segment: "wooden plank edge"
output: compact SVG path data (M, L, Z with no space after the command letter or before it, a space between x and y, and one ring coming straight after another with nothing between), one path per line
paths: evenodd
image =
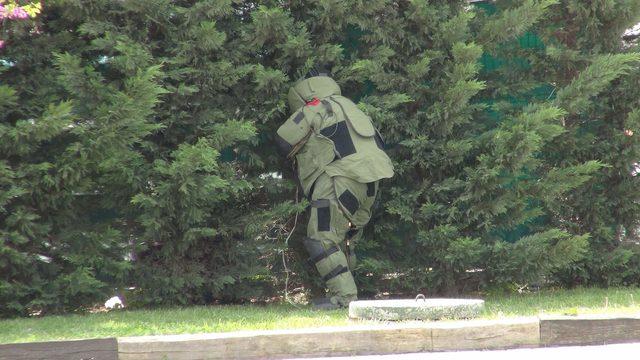
M540 327L538 318L517 318L515 319L506 319L502 320L470 322L444 323L441 325L434 326L432 337L434 351L488 350L493 349L528 348L536 348L540 346Z
M235 359L240 358L253 359L264 358L275 359L301 357L376 355L453 350L509 348L518 347L539 347L539 323L537 318L520 319L456 321L452 322L415 322L407 324L390 323L385 325L310 329L258 331L212 334L154 336L118 338L120 359L161 359L165 357L178 360L183 359ZM442 343L443 339L457 339L450 347Z
M33 360L37 359L68 360L82 359L105 360L118 360L118 344L116 338L103 338L101 339L67 340L59 341L36 342L24 343L0 344L0 360Z
M544 316L540 318L541 346L549 347L560 346L599 345L625 343L636 342L640 342L640 316L636 315L584 315L580 316Z
M382 328L372 329L338 329L319 331L262 331L225 334L175 335L163 337L118 338L119 358L123 360L136 359L159 359L168 358L177 360L184 359L279 359L297 357L346 356L361 355L392 354L431 351L431 329L427 327L414 327L408 328L392 327L386 329Z
M0 344L0 359L33 359L50 358L81 359L86 354L99 354L95 359L135 359L161 359L167 356L172 359L218 358L222 359L245 358L279 358L307 356L339 356L406 353L415 352L496 349L526 347L608 344L640 341L640 316L620 316L591 315L587 316L545 316L533 319L475 320L470 321L397 323L355 326L347 328L322 328L291 330L247 331L230 333L129 337L13 344Z

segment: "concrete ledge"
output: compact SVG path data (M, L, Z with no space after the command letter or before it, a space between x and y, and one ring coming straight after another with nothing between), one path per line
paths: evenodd
M0 360L68 360L83 360L87 359L98 360L118 360L118 346L115 338L99 339L68 341L59 341L13 344L6 344L0 345Z
M353 301L349 303L349 318L354 319L383 320L403 321L410 320L421 320L425 321L447 319L472 319L477 317L484 305L484 300L478 299L458 299L436 298L425 299L423 295L422 298L418 297L414 300L401 299L391 300L363 300Z

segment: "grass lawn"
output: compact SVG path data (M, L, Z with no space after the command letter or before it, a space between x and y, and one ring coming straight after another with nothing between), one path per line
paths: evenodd
M287 329L308 327L361 325L362 321L357 322L348 320L346 310L324 312L311 310L308 306L283 305L209 306L147 310L119 310L103 313L81 315L51 316L36 318L0 320L0 344L5 343L41 341L63 339L94 338L123 336L223 332L243 330ZM640 288L612 288L604 289L546 290L534 293L490 296L485 297L486 303L481 318L492 319L526 316L534 316L542 313L575 315L580 314L609 313L640 314Z

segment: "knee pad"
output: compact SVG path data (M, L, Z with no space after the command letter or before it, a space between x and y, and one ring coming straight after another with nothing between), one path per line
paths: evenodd
M303 242L304 246L310 256L308 260L311 265L314 265L324 259L336 252L340 251L339 247L335 245L330 247L329 249L325 249L321 241L319 240L308 237L306 237Z
M349 261L341 251L341 250L337 245L333 245L327 249L324 248L320 240L307 237L304 240L304 245L310 256L307 261L309 265L317 269L325 282L326 282L346 272L349 272ZM326 259L333 255L335 256L330 260L323 262ZM334 254L341 253L336 257Z

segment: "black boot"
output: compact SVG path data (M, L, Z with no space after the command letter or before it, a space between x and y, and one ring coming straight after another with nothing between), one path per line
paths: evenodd
M319 299L314 299L311 301L312 305L315 310L336 310L341 309L346 307L336 303L332 302L330 298L317 298Z

